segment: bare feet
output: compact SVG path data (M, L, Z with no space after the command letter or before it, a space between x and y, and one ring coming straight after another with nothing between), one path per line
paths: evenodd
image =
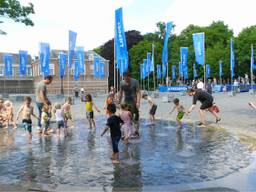
M111 161L113 162L111 163L115 164L119 164L120 162L120 161L116 159Z

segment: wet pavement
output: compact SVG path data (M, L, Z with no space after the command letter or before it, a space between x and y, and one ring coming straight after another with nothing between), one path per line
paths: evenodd
M148 126L146 121L142 119L141 126L141 138L131 140L128 146L120 142L120 159L121 163L118 165L113 165L110 158L112 153L109 133L105 134L104 138L99 136L102 131L106 120L103 116L97 116L96 121L97 129L93 130L89 129L86 120L77 120L75 129L70 130L70 134L67 138L61 137L60 139L55 135L43 138L38 135L34 128L33 144L29 145L26 137L26 133L21 127L15 131L11 129L7 130L0 129L0 190L47 190L45 191L81 190L92 189L104 191L117 191L124 189L135 191L141 191L156 187L168 188L168 186L194 184L192 183L210 182L221 179L236 173L250 165L253 159L246 146L240 143L238 139L234 137L222 129L190 127L186 125L182 130L177 131L175 124L162 120L158 120L154 126Z

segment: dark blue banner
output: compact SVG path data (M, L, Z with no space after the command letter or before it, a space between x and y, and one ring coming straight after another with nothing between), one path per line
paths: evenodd
M184 71L182 63L179 63L179 72L180 78L183 78L184 76Z
M231 76L234 77L234 72L235 64L235 60L234 47L234 43L233 39L231 39L230 46L230 64L231 72Z
M65 76L66 74L66 70L67 56L65 53L60 53L59 56L59 73L61 77Z
M168 42L170 35L171 32L173 27L173 23L172 22L168 22L166 26L166 31L165 35L164 44L162 52L162 65L167 65L168 61Z
M41 72L43 76L47 76L50 75L50 70L49 66L50 62L50 45L47 43L40 43L40 60Z
M152 63L152 59L151 54L149 51L147 54L147 64L149 72L149 76L151 72L151 68L152 66L151 67Z
M196 79L198 75L197 76L196 66L197 65L193 64L193 78Z
M166 65L162 65L162 78L165 78L167 73L167 66Z
M100 76L100 61L99 57L95 55L94 58L94 76L95 78L99 78Z
M69 31L69 48L68 52L69 50L68 55L68 65L70 69L72 66L73 58L75 50L76 42L77 33L70 30Z
M99 75L101 79L104 79L105 75L105 63L102 61L100 61L100 70Z
M219 77L221 78L223 75L222 66L222 62L220 60L219 65Z
M253 45L251 45L251 68L252 70L256 70L256 64L254 64L254 52Z
M205 45L204 41L205 37L204 38L204 33L194 33L193 36L193 42L195 53L195 58L197 63L201 65L204 65L205 61Z
M206 78L210 78L210 65L208 63L206 66Z
M13 58L12 54L5 54L4 56L5 70L5 76L6 76L8 77L13 75L12 70L12 66Z
M145 75L144 73L145 77L148 77L150 74L150 66L147 59L144 59L143 61L145 73Z
M118 68L122 77L123 73L127 71L128 67L128 62L129 64L128 58L128 54L126 40L124 29L123 21L122 8L120 8L115 11L115 49L116 52L117 70Z
M181 47L180 50L180 57L182 58L180 58L182 66L184 78L187 79L188 79L188 47Z
M161 65L158 64L157 67L157 79L161 79L162 75L161 74Z
M27 74L27 70L28 56L27 51L20 50L19 53L19 57L20 63L19 67L20 71L19 69L20 73L20 76L26 76Z
M151 61L150 72L154 72L155 71L154 62L154 54L152 54Z
M143 64L140 64L140 78L142 81L143 77Z
M80 69L79 65L79 61L77 59L75 62L74 78L75 81L79 80L80 75L80 71L79 67Z
M172 65L172 80L176 79L176 66L174 65Z
M85 55L84 48L82 47L76 47L76 57L79 63L79 69L80 73L84 73L85 71Z

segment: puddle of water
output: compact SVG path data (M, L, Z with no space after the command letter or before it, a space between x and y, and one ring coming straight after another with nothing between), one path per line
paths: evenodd
M203 128L195 128L185 126L182 130L177 132L175 127L165 121L157 121L155 125L151 126L146 126L143 120L141 124L141 139L132 139L127 147L120 141L120 156L121 164L114 166L111 162L111 144L109 136L99 137L104 127L105 117L98 117L96 130L91 130L87 128L87 122L83 120L76 122L76 128L72 129L72 137L58 139L56 135L46 138L41 138L34 132L33 145L28 145L26 136L23 129L5 131L0 129L0 190L2 184L13 186L21 186L27 189L32 187L37 188L43 188L49 190L58 190L65 186L76 187L86 187L101 188L103 191L103 186L114 190L122 188L141 190L146 186L152 186L193 183L213 180L224 177L239 170L244 167L250 164L250 154L246 147L233 137L222 130L215 130Z

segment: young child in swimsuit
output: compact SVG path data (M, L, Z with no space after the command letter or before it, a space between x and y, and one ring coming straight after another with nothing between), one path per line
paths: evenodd
M30 145L32 141L32 123L31 116L32 116L38 119L38 118L34 113L34 108L31 104L32 101L31 97L25 97L24 102L24 103L19 110L17 116L16 120L18 120L21 113L22 115L22 125L24 129L28 132L28 137Z
M177 110L178 114L177 112L176 120L179 128L182 128L182 124L181 120L183 117L185 113L185 109L183 105L181 105L178 98L175 98L173 101L174 105L175 105L171 111L170 114L172 114L174 110Z

